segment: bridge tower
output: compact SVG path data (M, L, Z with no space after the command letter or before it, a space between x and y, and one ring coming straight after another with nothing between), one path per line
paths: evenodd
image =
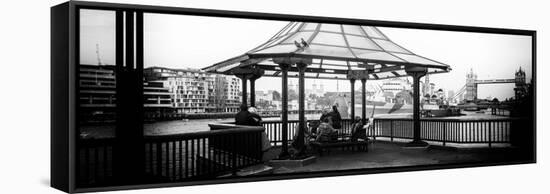
M477 99L477 85L476 81L477 79L477 75L475 74L474 73L472 68L470 71L471 72L467 74L466 85L466 92L464 96L464 100L468 101L472 101L476 99Z
M430 84L429 75L424 76L425 79L424 84L422 89L422 93L423 95L428 94L430 94Z
M527 88L525 72L520 67L518 71L516 71L515 76L515 86L514 90L515 94L515 99L518 99L524 96L527 92Z

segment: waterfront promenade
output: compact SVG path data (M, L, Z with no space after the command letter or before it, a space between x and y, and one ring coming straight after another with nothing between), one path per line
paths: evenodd
M144 142L145 171L164 181L180 181L205 178L214 178L228 172L245 171L250 167L259 167L263 169L270 169L269 173L310 172L310 171L356 169L373 169L391 167L458 164L474 164L497 162L510 162L529 158L512 146L512 132L518 130L520 120L511 117L489 115L478 112L471 112L464 116L457 118L429 118L421 119L421 138L430 145L426 148L406 148L405 144L412 139L412 119L406 114L383 116L375 116L372 130L368 130L369 141L368 152L353 152L339 148L333 148L330 154L319 156L317 162L303 167L281 168L269 167L268 160L277 158L280 154L282 142L282 122L274 120L264 122L263 127L243 128L229 124L233 120L197 120L160 122L147 124ZM81 141L81 150L78 160L81 161L79 182L92 185L111 176L114 136L103 127L104 131L98 131L94 134L87 134ZM265 153L261 154L260 133L265 132L273 147ZM343 127L339 132L339 138L345 139L350 133L351 120L345 118L342 122ZM297 120L288 120L288 138L291 142L296 132ZM190 131L180 131L184 129L195 129L215 123L216 128ZM312 154L318 154L309 149Z
M431 146L425 149L409 148L404 148L404 143L381 141L377 141L370 144L368 152L354 152L346 150L334 149L330 154L317 157L315 163L300 167L281 167L272 169L274 174L279 174L301 172L329 171L336 170L373 169L393 167L404 167L434 165L461 165L493 163L521 161L523 159L518 157L519 150L510 147L502 148L479 148L474 149L470 148L448 148L437 146ZM280 151L278 148L274 148L267 155L264 160L275 158Z

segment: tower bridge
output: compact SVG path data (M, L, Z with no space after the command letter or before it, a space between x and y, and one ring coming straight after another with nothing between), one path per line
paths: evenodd
M515 99L517 99L523 95L527 92L527 83L526 85L525 71L520 68L516 71L514 79L491 79L481 80L477 79L477 75L473 72L473 68L466 76L466 84L462 87L458 91L451 99L457 99L467 101L473 101L477 99L478 95L478 84L498 84L515 83L515 87L514 89L515 95Z

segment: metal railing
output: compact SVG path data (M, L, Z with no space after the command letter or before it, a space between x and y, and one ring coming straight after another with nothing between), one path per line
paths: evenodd
M440 142L444 145L448 143L484 143L490 146L494 143L510 143L510 135L513 122L517 120L512 118L500 119L467 120L459 119L423 119L420 120L421 132L421 140ZM384 137L389 138L391 142L395 139L413 139L413 120L405 118L376 118L373 123L373 127L367 130L367 136L374 138L379 137ZM266 130L267 136L273 145L280 145L282 138L281 134L282 126L281 121L266 121L262 123ZM352 122L350 119L342 119L342 129L338 129L340 137L346 137L350 135ZM291 119L288 123L289 134L288 132L288 140L292 141L296 131L296 127L299 121ZM308 123L313 122L319 122L314 120L309 120Z
M262 160L261 133L265 130L259 126L254 128L238 128L214 131L206 131L193 133L173 135L149 136L144 137L144 174L153 181L166 182L192 180L211 178L227 173L235 172L240 168L260 163ZM104 185L111 182L115 177L113 177L113 148L116 142L116 138L109 138L105 139L79 139L77 179L78 186L88 186Z
M265 129L265 131L272 145L280 145L282 142L282 121L262 121L262 125ZM292 141L297 131L297 127L300 120L288 120L288 132L287 137L289 141ZM340 130L339 136L342 137L348 136L351 132L351 128L352 122L350 119L343 119L341 125L343 126ZM307 127L313 122L320 122L317 120L307 120Z
M444 145L447 143L484 143L491 147L493 143L510 143L510 136L513 123L516 119L506 118L508 119L493 119L473 120L451 119L420 119L421 136L421 140L440 142ZM388 137L392 142L394 138L407 139L413 139L413 123L412 119L374 119L374 129L369 136L376 137Z
M236 172L237 169L262 162L262 133L265 132L272 145L280 145L282 141L282 121L264 121L262 127L242 127L229 124L223 124L211 125L211 131L174 135L148 136L144 138L144 174L162 182L193 180L216 177L224 173ZM450 119L424 119L420 120L422 140L442 143L445 147L446 143L481 143L491 145L497 143L511 143L513 129L521 125L520 120L511 118L501 119L468 120ZM114 137L104 139L80 139L78 143L77 172L77 183L81 186L92 186L110 182L113 178L113 147L117 141ZM412 119L376 118L371 128L367 130L367 136L374 138L388 138L390 142L396 139L413 139L413 123ZM339 135L343 138L350 136L352 123L351 119L343 119ZM288 140L292 141L297 129L298 120L290 120L288 124ZM318 121L310 120L308 123Z

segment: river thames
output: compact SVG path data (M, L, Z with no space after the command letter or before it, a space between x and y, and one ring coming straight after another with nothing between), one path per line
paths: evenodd
M203 131L208 131L209 129L208 123L233 122L234 118L225 118L223 119L207 119L185 120L162 121L144 124L144 133L146 136L163 135L189 133ZM80 127L81 137L86 138L103 138L114 137L115 126L111 123L106 125L88 125ZM507 118L507 117L491 115L486 113L480 113L463 111L464 115L460 116L447 117L443 118L453 119L476 120L474 119L501 118ZM374 118L413 118L411 113L395 113L393 114L375 114ZM311 119L318 119L321 114L314 114L310 115L306 115L306 118ZM269 117L262 119L266 121L273 120L280 120L280 117ZM289 120L297 120L299 115L295 114L293 115L289 115Z

